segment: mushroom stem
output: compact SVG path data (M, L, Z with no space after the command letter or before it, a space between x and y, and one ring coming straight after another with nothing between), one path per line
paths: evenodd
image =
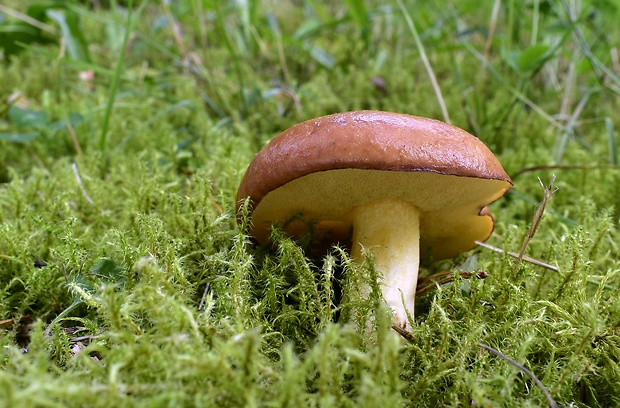
M357 207L353 215L353 239L352 258L360 264L364 259L361 249L366 249L372 253L377 271L381 277L381 286L384 299L393 311L393 323L399 327L409 331L408 314L413 317L414 313L415 297L419 265L419 246L420 234L419 219L420 211L414 206L402 200L387 199L370 203Z

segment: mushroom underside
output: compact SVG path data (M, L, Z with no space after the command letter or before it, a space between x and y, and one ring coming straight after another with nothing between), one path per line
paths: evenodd
M252 229L251 234L261 245L268 242L272 224L277 223L288 234L295 238L301 238L309 232L307 228L312 227L313 241L319 244L349 243L351 237L355 208L377 201L392 199L409 203L417 208L420 213L420 255L422 260L450 258L475 247L475 240L486 240L492 231L494 224L492 217L487 213L481 216L480 212L483 207L501 197L510 186L508 181L446 175L430 172L408 172L354 169L340 169L313 173L296 179L272 191L256 204L251 215Z

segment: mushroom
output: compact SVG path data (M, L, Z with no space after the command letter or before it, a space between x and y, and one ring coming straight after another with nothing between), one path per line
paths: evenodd
M364 248L373 255L376 269L380 275L383 298L393 311L393 324L405 330L409 329L409 317L414 315L415 294L420 261L451 258L476 246L475 240L485 241L494 230L494 220L486 206L498 199L511 187L512 182L494 155L479 139L463 130L436 120L402 114L376 111L355 111L324 116L295 125L277 136L256 155L241 182L237 196L238 209L249 196L250 233L260 245L268 242L272 224L277 223L292 237L299 238L310 232L314 243L320 245L351 242L351 257L358 263L362 262Z

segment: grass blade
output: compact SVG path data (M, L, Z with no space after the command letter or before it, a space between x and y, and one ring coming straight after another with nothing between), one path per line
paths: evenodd
M446 123L450 124L451 122L445 102L432 67L427 56L423 45L413 21L409 13L401 0L397 0L399 6L405 18L408 28L413 36L418 50L432 85L437 100L441 108L443 119Z
M110 122L116 94L118 90L124 66L124 62L128 41L136 20L140 15L142 10L147 3L146 0L142 1L136 12L132 12L133 1L129 0L128 10L123 41L116 64L108 97L103 120L99 143L99 147L103 155L102 170L107 170L108 137ZM135 14L135 20L133 17Z

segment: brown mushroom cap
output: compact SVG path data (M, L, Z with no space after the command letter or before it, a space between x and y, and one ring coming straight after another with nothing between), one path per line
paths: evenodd
M402 114L374 111L356 111L334 114L306 121L290 128L275 138L255 156L240 185L237 196L239 206L247 196L251 199L251 233L260 244L267 243L272 223L277 222L292 236L299 237L307 232L307 224L292 216L301 215L313 225L313 238L322 243L346 242L350 237L352 213L357 206L382 199L395 198L411 203L420 210L420 253L423 258L443 259L475 247L474 240L486 240L494 228L493 219L485 206L501 197L511 187L512 182L494 155L479 139L463 130L436 120Z

